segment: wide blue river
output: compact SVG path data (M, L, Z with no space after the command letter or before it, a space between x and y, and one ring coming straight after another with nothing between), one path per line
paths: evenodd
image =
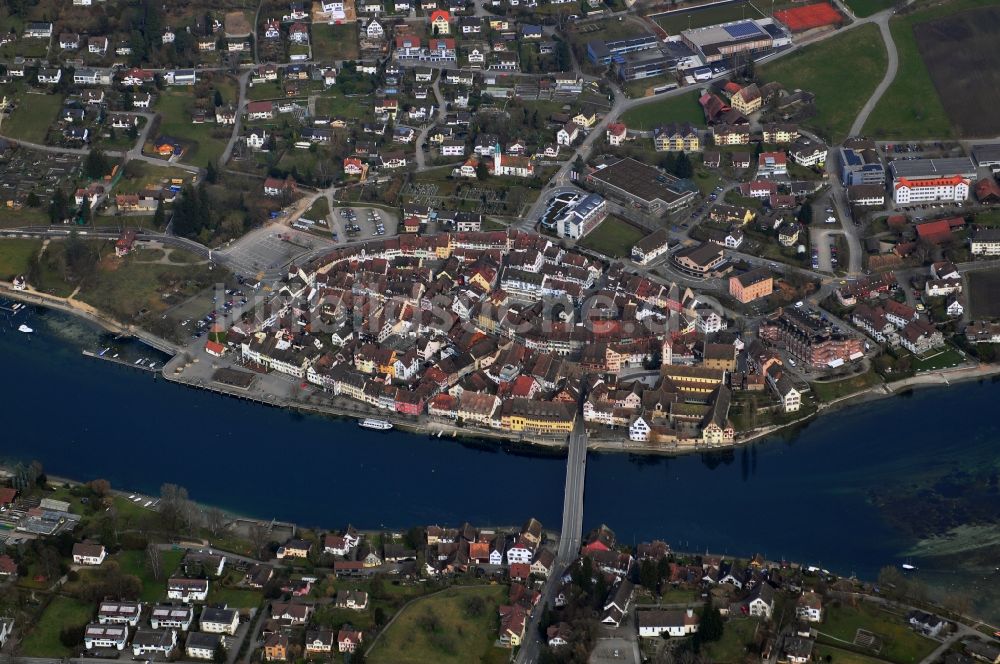
M178 386L152 376L80 355L82 347L97 350L111 343L107 336L65 315L35 310L12 323L0 316L0 357L4 380L0 461L40 460L48 473L83 480L104 477L115 487L156 495L163 482L185 485L194 499L250 516L294 521L309 526L404 527L429 523L516 524L533 515L552 528L560 526L564 458L486 444L474 445L395 432L386 434L360 430L354 423L301 415ZM1000 385L971 383L867 404L819 418L801 430L726 454L671 458L592 454L587 467L584 530L607 522L625 543L660 537L678 549L748 555L756 552L874 579L883 565L919 562L920 572L935 588L971 593L980 611L996 615L995 604L980 591L1000 585L992 568L1000 558L1000 498L997 491L1000 433L993 411L1000 397ZM120 349L124 357L154 356L152 351L134 345ZM36 330L23 335L12 329L24 321Z

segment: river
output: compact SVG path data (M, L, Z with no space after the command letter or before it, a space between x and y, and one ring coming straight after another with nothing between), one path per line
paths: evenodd
M156 495L162 482L184 485L196 500L248 515L323 527L403 528L416 524L518 524L531 515L558 529L565 469L563 457L485 443L478 445L395 432L369 432L350 422L296 414L187 388L151 375L80 355L82 347L95 350L111 345L126 358L155 357L155 352L133 343L120 343L67 315L38 310L18 319L36 329L34 334L21 334L0 317L0 352L5 380L1 461L40 459L48 473L85 480L103 476L115 487ZM994 569L1000 557L999 428L993 413L1000 385L986 382L923 390L822 416L804 428L731 452L670 458L591 453L587 469L584 530L607 522L625 544L660 537L677 549L747 555L760 551L772 559L788 559L874 580L881 566L911 561L936 593L967 593L981 616L1000 617L999 577Z

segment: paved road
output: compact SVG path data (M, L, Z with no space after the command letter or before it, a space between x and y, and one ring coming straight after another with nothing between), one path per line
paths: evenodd
M230 139L224 151L219 159L219 166L224 167L228 163L234 148L241 135L243 112L246 102L246 95L249 79L253 73L249 71L241 74L238 78L238 85L239 91L237 103L235 105L236 115L236 119Z
M431 128L443 121L446 111L446 107L441 94L439 84L443 71L436 76L431 88L433 92L437 105L437 109L434 117L428 120L419 133L416 142L416 149L415 158L417 165L416 171L421 172L427 170L426 161L426 153L423 148L426 143L428 134Z
M898 52L889 27L889 22L892 12L881 12L874 21L878 25L881 35L887 49L888 57L888 65L886 73L883 79L865 104L852 125L850 135L855 136L860 134L870 114L895 78L898 68Z

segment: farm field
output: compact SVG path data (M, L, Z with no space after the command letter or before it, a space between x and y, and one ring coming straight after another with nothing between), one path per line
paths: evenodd
M899 68L895 78L871 114L864 129L866 135L888 138L948 138L956 134L918 45L916 25L954 16L960 11L996 5L996 0L954 0L943 4L921 9L915 12L893 18L890 26L899 56ZM993 47L980 55L984 60L992 58L991 62L1000 62L1000 56ZM952 53L948 60L964 61L971 56ZM940 63L941 68L948 63ZM963 98L963 103L971 100Z
M827 611L827 616L820 630L820 640L825 642L824 636L854 644L858 629L864 630L876 636L881 643L877 654L879 658L900 664L915 664L935 650L937 642L919 635L912 631L901 616L887 612L868 603L863 603L856 607L847 605L833 606Z
M887 53L876 26L869 24L807 47L787 57L759 68L761 80L779 82L789 90L802 89L815 93L816 115L807 122L831 142L840 142L845 138L856 116L884 76L887 68ZM847 87L841 83L848 79L853 83Z
M970 314L974 320L1000 318L1000 301L994 295L1000 291L1000 270L982 270L968 273Z
M1000 28L1000 7L989 7L958 14L934 21L916 24L913 30L918 48L951 124L959 136L994 136L1000 126L994 111L1000 103L1000 51L996 47L996 36Z
M666 97L661 100L644 104L628 111L622 116L622 120L628 127L640 130L650 130L656 126L670 122L690 122L694 124L704 124L704 115L698 102L699 92L695 91L689 93Z

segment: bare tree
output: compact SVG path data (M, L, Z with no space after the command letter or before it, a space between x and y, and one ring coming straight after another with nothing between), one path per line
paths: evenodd
M205 525L213 537L218 536L226 527L226 518L224 513L220 509L213 507L209 507L204 513Z
M269 536L265 527L260 522L255 522L250 525L248 535L249 540L253 548L254 555L258 558L262 558L265 549L269 540Z
M146 548L147 559L150 569L152 575L155 580L160 580L162 576L162 564L161 553L158 545L151 541Z

